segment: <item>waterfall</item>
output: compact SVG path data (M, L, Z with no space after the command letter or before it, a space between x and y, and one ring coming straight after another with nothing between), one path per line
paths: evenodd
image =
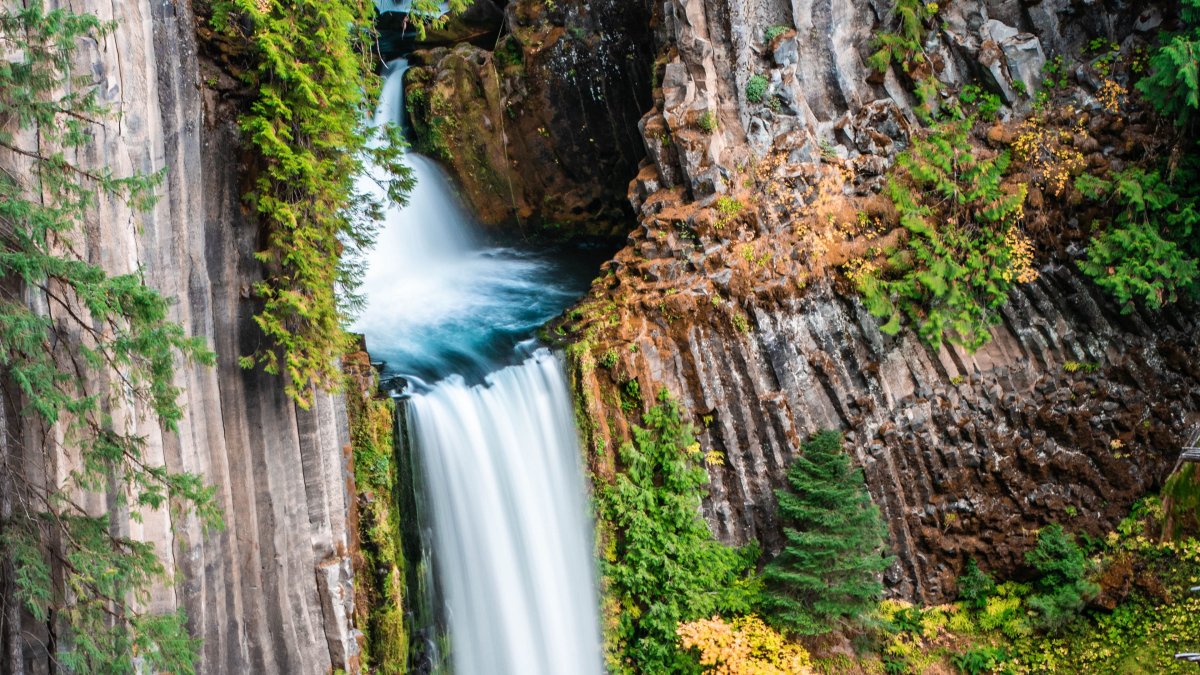
M601 672L599 637L589 532L573 416L561 364L544 349L524 363L491 374L484 385L470 387L455 376L407 402L413 442L422 454L433 516L438 565L447 594L454 663L459 674L528 675L566 673L585 675Z
M488 245L481 237L476 223L459 199L443 169L430 159L412 152L404 158L418 182L405 207L389 209L375 247L370 254L362 288L368 303L353 329L366 335L374 357L392 365L391 370L426 380L439 379L453 372L468 371L477 380L511 352L513 347L580 295L580 279L563 279L580 270L564 270L561 263L507 247ZM389 66L375 123L403 123L402 79L408 63L400 59ZM359 186L381 197L382 190L368 177Z
M410 449L420 466L425 501L429 506L438 583L449 625L451 662L457 675L588 675L602 673L597 590L585 489L570 397L560 359L546 349L529 349L527 337L586 289L575 263L488 243L436 163L411 153L405 160L419 180L407 206L390 210L375 247L369 254L364 285L367 305L355 328L364 333L373 356L386 361L385 374L403 376L409 383L402 399ZM376 122L402 122L403 60L390 66Z

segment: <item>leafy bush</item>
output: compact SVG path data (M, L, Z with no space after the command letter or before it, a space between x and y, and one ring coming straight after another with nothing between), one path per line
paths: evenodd
M706 110L698 119L697 124L701 131L707 134L712 134L718 129L718 118L712 111Z
M1156 172L1133 168L1117 174L1112 182L1085 175L1076 180L1077 188L1091 199L1109 196L1117 214L1112 226L1096 235L1092 240L1086 260L1079 267L1116 298L1128 313L1138 300L1153 309L1176 301L1182 293L1196 293L1200 275L1196 255L1200 250L1196 235L1200 230L1200 200L1178 189Z
M1152 53L1149 60L1150 74L1137 83L1137 87L1161 113L1182 125L1189 124L1200 107L1200 0L1182 0L1180 4L1180 14L1184 28L1180 33L1170 36L1164 44Z
M994 671L1008 659L1008 653L1004 648L985 646L971 648L965 652L952 657L952 662L959 671L967 675L980 675Z
M1027 186L1005 189L1001 183L1010 161L1007 151L991 158L983 158L967 139L972 120L967 118L942 122L923 137L915 137L909 150L897 157L898 173L889 180L888 191L907 236L904 245L892 251L883 268L870 261L849 272L870 312L888 321L881 328L887 334L898 334L903 316L915 324L921 337L935 349L947 340L973 350L990 340L990 326L1001 321L997 310L1006 302L1011 286L1037 278L1032 266L1032 246L1019 228Z
M818 634L830 631L838 620L857 618L875 605L882 591L878 576L891 562L881 555L886 532L878 508L871 503L861 470L852 468L839 432L825 431L813 436L804 446L787 474L788 489L776 491L786 542L783 551L766 567L763 576L768 592L764 601L771 611L769 618L779 625L800 634Z
M753 546L737 549L726 547L714 539L700 513L700 504L708 478L700 464L701 452L690 425L683 421L678 403L664 389L658 396L658 403L642 417L646 427L633 426L633 442L622 445L617 455L624 468L612 484L599 491L599 514L614 529L614 547L601 563L608 594L621 608L613 629L618 654L610 654L609 671L616 673L697 673L700 668L693 657L677 648L677 626L703 617L746 614L752 611L760 595L757 582L750 576L759 551Z
M1072 536L1064 532L1060 525L1054 523L1040 531L1036 548L1026 553L1026 562L1040 574L1034 585L1034 591L1027 599L1027 603L1037 614L1037 623L1040 628L1052 631L1059 630L1077 618L1087 602L1099 592L1099 587L1087 579L1088 565L1083 553Z
M680 625L677 631L683 648L697 650L701 666L711 667L711 672L721 675L794 675L805 672L809 664L808 653L802 646L788 643L785 638L765 624L755 615L737 618L728 623L716 617Z
M255 255L265 268L264 279L254 289L264 305L254 319L269 340L263 348L241 360L244 367L260 365L268 372L286 374L286 392L304 407L309 403L312 384L333 390L342 383L337 361L349 345L343 326L347 314L362 303L356 292L363 270L353 254L372 243L375 223L382 217L382 204L357 186L368 159L383 170L379 175L389 201L401 203L413 184L410 171L400 160L403 143L395 126L378 131L366 124L380 85L373 48L374 5L366 0L299 0L290 4L257 0L218 0L213 3L213 26L248 46L251 64L242 77L258 94L239 124L258 154L259 167L252 191L247 196L265 232L266 247Z
M969 608L977 610L981 609L986 605L987 599L995 594L996 585L991 576L981 570L974 559L969 559L963 574L958 578L957 585L958 599L966 604Z
M747 98L750 102L759 103L763 101L768 88L769 82L767 78L760 74L755 74L748 79L745 90Z

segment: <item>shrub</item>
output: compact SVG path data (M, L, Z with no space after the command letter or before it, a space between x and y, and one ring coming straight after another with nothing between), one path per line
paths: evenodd
M711 667L709 671L718 675L795 675L806 672L809 665L809 654L801 646L787 643L785 638L765 624L755 615L737 618L729 624L718 617L679 625L677 632L683 648L697 650L701 666Z
M893 251L882 268L869 261L850 273L871 313L888 321L881 328L886 334L898 334L904 316L916 325L919 335L935 349L948 340L973 351L990 340L990 326L1000 321L998 310L1006 301L1012 285L1037 278L1032 266L1032 246L1020 229L1026 185L1006 190L1001 183L1010 161L1007 151L989 159L982 158L968 140L971 118L944 121L923 137L914 138L911 148L897 158L898 173L889 180L888 190L907 236L903 245Z
M1086 260L1079 267L1100 286L1108 291L1123 305L1124 311L1131 311L1138 300L1153 310L1176 301L1182 293L1196 293L1200 279L1200 272L1195 255L1200 252L1200 245L1195 236L1200 229L1200 200L1178 189L1156 172L1134 168L1118 173L1112 182L1082 175L1075 185L1088 197L1101 198L1107 195L1117 214L1111 226L1093 237ZM1181 171L1185 177L1191 172Z
M1184 28L1180 33L1170 36L1163 45L1152 53L1149 60L1150 74L1137 83L1137 87L1162 114L1182 125L1189 124L1200 107L1200 0L1183 0L1180 4L1180 14Z
M980 675L993 671L1003 664L1009 657L1008 652L1002 648L987 646L981 646L972 648L961 654L957 654L952 657L952 662L959 671L967 675Z
M706 110L698 119L697 124L700 130L707 134L712 134L718 129L718 118L712 111Z
M963 574L958 578L957 587L958 599L972 609L978 610L984 607L988 598L992 597L995 593L996 585L991 576L981 570L974 559L969 559Z
M745 90L747 98L750 102L759 103L764 100L768 87L769 83L767 78L760 74L755 74L748 79Z
M613 483L599 491L599 514L615 530L614 547L602 565L608 594L621 606L613 631L618 654L610 654L609 672L626 673L694 673L699 668L692 657L677 648L677 626L704 617L750 613L758 599L758 584L750 575L759 550L753 546L737 549L724 546L714 539L699 511L707 479L706 471L700 466L701 452L690 425L683 421L678 403L664 390L658 394L658 403L642 417L646 427L633 426L633 442L624 444L617 453L624 470Z
M1040 531L1036 548L1026 553L1026 562L1040 574L1034 585L1034 591L1027 599L1027 603L1037 614L1038 627L1051 631L1059 630L1077 618L1087 602L1099 592L1099 587L1086 579L1088 568L1086 559L1072 536L1064 532L1060 525L1054 523Z
M813 436L804 446L787 474L787 488L776 492L786 542L783 551L766 567L763 576L768 592L764 603L771 611L769 618L779 625L801 634L819 634L831 630L835 621L857 618L875 605L883 588L877 576L891 563L881 553L886 532L877 507L871 503L861 469L852 468L839 432L825 431Z

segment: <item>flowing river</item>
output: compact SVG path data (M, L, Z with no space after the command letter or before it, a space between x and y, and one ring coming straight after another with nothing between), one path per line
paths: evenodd
M384 376L400 376L408 383L401 397L412 451L418 456L429 510L438 586L449 627L451 670L459 675L588 675L602 672L597 588L579 445L565 375L559 357L529 340L534 331L584 292L589 277L579 275L584 266L547 255L490 244L456 196L450 181L433 161L411 152L406 158L418 181L406 208L391 208L367 264L364 287L367 303L355 328L365 334L372 357L385 362ZM402 121L404 61L396 61L389 68L376 122Z

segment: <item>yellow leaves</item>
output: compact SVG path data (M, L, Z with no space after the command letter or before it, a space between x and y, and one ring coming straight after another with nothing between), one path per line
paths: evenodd
M788 643L782 635L769 627L755 615L736 618L729 624L716 615L711 619L681 624L676 629L683 649L696 649L700 655L700 662L711 675L802 675L810 672L808 653L802 646Z

